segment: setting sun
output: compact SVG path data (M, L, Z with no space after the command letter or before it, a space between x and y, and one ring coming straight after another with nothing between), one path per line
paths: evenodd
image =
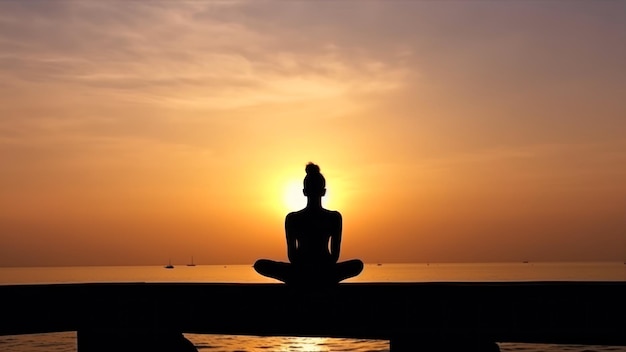
M306 198L303 193L303 189L302 180L293 179L287 182L284 188L283 199L285 209L289 212L294 211L300 210L306 206Z
M283 206L286 212L296 211L304 208L307 204L307 200L303 193L303 189L302 180L298 180L294 179L287 182L284 187L283 196ZM338 210L334 201L333 202L334 198L328 188L326 195L322 198L322 202L324 206L334 210Z

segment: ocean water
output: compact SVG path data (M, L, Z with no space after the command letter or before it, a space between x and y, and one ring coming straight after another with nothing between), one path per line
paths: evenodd
M462 282L507 281L626 281L626 264L618 262L606 263L465 263L368 264L361 275L345 282L444 282L455 281ZM0 268L0 285L43 283L131 282L193 282L260 283L277 281L259 275L248 265L204 265L190 266L174 264L175 269L166 269L161 266L95 267L50 267ZM225 352L246 351L250 352L285 351L319 352L326 351L381 352L389 350L389 342L385 340L295 337L266 337L200 334L184 334L200 351ZM0 351L5 352L47 351L76 352L76 332L63 332L58 333L0 336ZM553 345L541 344L499 343L501 351L540 352L626 352L626 346Z

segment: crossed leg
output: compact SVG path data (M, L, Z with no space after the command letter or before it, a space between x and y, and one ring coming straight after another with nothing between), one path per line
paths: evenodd
M313 268L305 269L286 262L282 262L265 259L260 259L255 262L254 267L257 272L261 275L279 280L288 284L299 283L304 284L327 283L335 284L346 279L359 275L363 269L363 261L355 259L337 263L327 267Z

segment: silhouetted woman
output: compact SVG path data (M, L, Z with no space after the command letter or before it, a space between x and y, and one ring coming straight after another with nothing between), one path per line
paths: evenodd
M285 224L287 247L287 252L290 263L281 262L265 259L258 260L254 265L255 270L262 275L280 280L288 284L301 285L330 285L335 284L345 279L356 276L363 270L363 262L357 259L337 263L339 258L342 232L342 215L338 212L322 208L321 199L326 194L325 181L318 165L309 162L306 166L303 192L307 199L307 204L305 208L299 211L289 213L286 217Z

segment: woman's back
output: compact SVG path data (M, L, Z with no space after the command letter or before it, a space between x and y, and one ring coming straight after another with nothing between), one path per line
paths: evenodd
M314 209L306 208L297 212L293 212L287 215L285 222L285 226L288 242L293 243L295 247L290 256L290 261L299 264L311 264L332 263L336 262L339 253L333 253L329 245L330 242L340 241L341 227L341 214L336 211L327 210L322 208Z

